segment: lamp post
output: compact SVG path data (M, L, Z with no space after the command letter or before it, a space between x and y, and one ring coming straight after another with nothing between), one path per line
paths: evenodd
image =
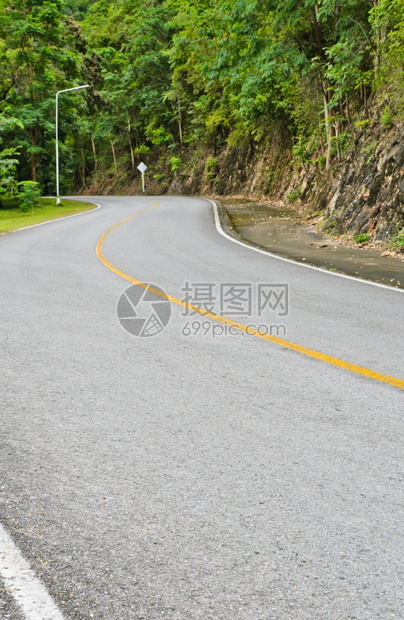
M61 90L56 93L56 196L57 200L56 202L57 206L60 202L59 191L59 157L58 134L58 98L59 94L63 93L82 89L89 88L89 85L83 85L77 87Z

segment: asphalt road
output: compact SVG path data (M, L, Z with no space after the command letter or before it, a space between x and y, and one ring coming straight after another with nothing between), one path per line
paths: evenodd
M217 233L210 202L187 198L97 198L103 208L76 217L0 237L1 342L0 521L67 618L212 620L361 619L404 618L403 569L403 430L404 390L341 368L234 329L219 336L224 324L197 314L183 317L184 307L171 303L171 320L162 332L150 337L130 335L117 318L117 301L131 284L98 260L95 249L102 235L118 222L147 207L159 205L123 223L106 235L101 252L114 268L141 282L154 284L178 300L204 295L211 311L247 325L282 326L287 341L392 377L404 379L403 346L404 294L267 257L228 241ZM10 593L0 582L0 618L22 618ZM258 283L279 296L257 316ZM144 322L156 307L144 300L133 308ZM280 314L286 288L288 284L289 304ZM245 315L251 290L251 316Z

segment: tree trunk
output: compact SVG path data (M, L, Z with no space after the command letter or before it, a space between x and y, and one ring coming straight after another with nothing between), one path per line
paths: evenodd
M385 43L387 38L387 30L385 26L376 29L376 49L374 65L374 70L375 78L377 79L380 68L382 63L383 49Z
M312 13L314 28L315 35L317 44L317 49L318 55L324 65L327 63L327 58L324 49L324 45L323 41L324 39L322 30L318 20L318 3L316 2L312 8Z
M323 139L320 135L320 152L322 157L326 156L325 155L324 144Z
M111 147L113 158L115 170L117 170L117 164L115 151L114 146L112 139L110 141Z
M339 141L339 124L337 120L334 125L335 133L335 139L337 154L337 158L338 162L341 162L342 161L341 157Z
M91 133L90 139L91 137L91 141L94 159L94 166L96 179L97 179L98 173L98 164L97 159L96 148L94 138L92 134Z
M181 108L180 99L178 96L178 119L179 133L180 143L181 149L183 146L183 142L182 123L182 113Z
M81 148L82 162L81 172L82 180L82 188L84 191L86 184L86 171L85 152L83 147Z
M331 120L331 116L329 107L328 94L328 86L326 82L323 82L322 87L323 87L324 111L326 131L326 141L327 145L326 162L326 171L330 168L331 157L332 143L332 139L335 135L335 129L333 125Z
M329 86L325 77L321 74L321 70L319 70L319 75L324 103L324 114L326 130L326 143L327 147L326 158L326 170L328 170L330 166L332 143L332 138L334 134L334 128L331 121L331 116L329 106L329 91L328 93ZM316 1L312 7L312 16L313 20L315 37L316 37L318 55L324 68L327 63L327 59L324 48L324 39L322 30L318 18L319 7Z
M129 117L128 119L128 139L130 150L131 160L132 170L134 173L135 169L135 164L134 153L131 138L131 125Z
M31 152L30 156L30 160L31 174L32 181L36 182L37 180L36 167L37 166L36 162L35 153ZM36 142L36 137L35 130L33 127L31 130L31 146L35 148Z

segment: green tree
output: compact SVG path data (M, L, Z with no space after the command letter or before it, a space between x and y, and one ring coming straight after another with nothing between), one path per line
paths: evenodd
M103 82L100 86L100 106L94 125L93 137L97 152L111 153L114 168L120 153L124 153L122 159L133 171L135 167L135 149L146 142L156 145L162 135L161 144L165 144L167 136L170 142L179 132L176 116L164 95L171 87L171 73L167 52L171 39L170 15L163 3L152 0L148 2L123 0L113 5L102 0L92 5L83 24L83 31L100 61ZM111 157L104 155L104 162L108 167L111 163Z
M9 0L0 14L0 21L2 29L2 47L4 54L0 62L1 68L3 104L10 108L11 112L22 121L24 128L15 134L15 142L22 147L23 161L22 174L28 176L25 164L29 165L31 179L45 184L49 178L49 166L53 165L54 123L54 95L56 91L66 86L68 79L70 86L80 75L80 56L76 48L77 44L76 32L73 25L62 12L63 5L61 0L50 0L43 2L36 0ZM5 71L5 62L9 67Z
M18 119L11 117L5 117L4 115L0 115L0 193L6 193L13 194L16 187L16 169L19 161L17 156L19 152L19 147L2 148L3 140L2 134L9 132L18 127L22 130L23 124Z

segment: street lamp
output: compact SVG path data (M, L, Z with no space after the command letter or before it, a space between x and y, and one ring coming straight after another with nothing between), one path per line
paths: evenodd
M72 88L61 90L56 93L56 194L57 200L56 204L58 205L60 203L59 190L59 158L58 135L58 98L59 94L63 93L82 89L89 88L89 85L85 85Z

